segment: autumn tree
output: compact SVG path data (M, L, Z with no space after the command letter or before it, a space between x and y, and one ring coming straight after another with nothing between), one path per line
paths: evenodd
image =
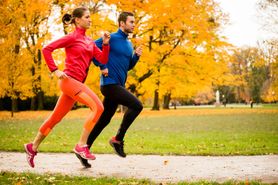
M0 35L0 50L1 60L0 58L1 71L0 75L1 77L0 96L3 97L7 96L11 98L12 102L12 108L11 115L12 117L14 112L17 108L17 98L25 99L33 95L32 90L32 86L30 82L32 81L32 76L30 70L31 63L29 62L31 59L31 55L27 52L26 48L22 48L22 40L23 30L21 29L24 22L23 17L17 15L22 15L23 11L23 3L20 1L14 1L6 0L2 2L0 9L1 16L0 25L1 32Z
M32 56L33 61L31 69L33 79L32 82L33 91L34 95L31 99L31 110L39 110L43 109L43 98L44 94L42 89L41 78L42 70L41 72L42 60L42 54L41 52L42 44L48 31L47 26L47 21L49 16L51 12L51 5L52 1L50 0L43 1L39 0L24 0L22 4L22 14L18 16L22 16L24 20L24 24L22 26L23 33L22 38L25 44L21 47L26 47Z
M278 100L278 40L272 39L274 40L264 41L260 46L259 44L259 49L262 51L264 60L264 64L267 70L268 79L265 81L262 87L262 91L261 98L266 102L277 102Z
M262 28L274 38L266 40L261 44L260 43L259 48L263 51L266 64L269 66L269 78L265 83L264 82L262 99L267 102L273 102L277 101L278 97L277 86L278 86L277 67L277 58L278 42L277 37L278 31L278 23L277 19L278 15L278 1L276 0L260 0L258 3L258 10L260 14L259 18L260 17Z
M254 47L244 48L235 52L234 57L232 68L234 75L239 75L241 83L236 87L236 99L240 102L248 102L252 100L259 103L261 100L262 88L265 83L269 77L269 66L266 62L261 51L257 48Z
M115 3L119 11L124 10L129 10L135 12L135 17L137 21L137 29L132 37L141 37L142 42L145 47L144 53L136 67L130 74L128 85L131 91L138 95L149 93L149 91L153 91L154 102L153 109L158 110L160 106L159 99L162 95L165 101L164 106L167 109L173 92L182 91L187 91L187 95L191 97L194 93L190 86L184 90L183 82L190 81L185 79L190 76L195 71L186 70L184 66L188 66L188 58L201 61L198 65L205 66L209 64L216 67L214 57L214 53L221 44L220 39L216 32L220 22L221 13L217 8L217 4L210 0L204 1L180 1L176 0L166 1L115 1L111 0L107 3ZM194 89L202 88L203 83L199 83L196 78L197 85ZM200 69L196 68L197 73L204 73ZM180 72L174 72L182 66L182 70L177 70ZM206 52L198 52L198 48ZM202 54L202 59L198 57ZM205 62L204 59L210 59ZM190 57L195 54L195 57ZM194 64L194 61L189 65Z

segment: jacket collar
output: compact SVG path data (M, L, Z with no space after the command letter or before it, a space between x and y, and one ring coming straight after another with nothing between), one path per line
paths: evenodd
M120 29L118 29L117 33L123 36L124 39L125 37L125 40L128 36L129 35L125 33Z
M78 27L77 26L75 32L79 33L80 34L85 36L86 29Z

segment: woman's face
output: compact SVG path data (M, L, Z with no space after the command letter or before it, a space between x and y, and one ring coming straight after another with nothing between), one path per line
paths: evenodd
M75 21L77 26L85 29L89 29L91 24L90 12L89 11L85 11L82 17L80 18L76 18Z

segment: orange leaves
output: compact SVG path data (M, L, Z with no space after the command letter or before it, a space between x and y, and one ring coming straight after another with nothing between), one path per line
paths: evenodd
M132 43L134 48L136 48L143 45L143 44L147 41L140 37L134 37L136 38L132 38L130 39Z
M189 0L184 1L176 0L165 0L157 1L153 0L147 1L127 1L121 0L119 1L109 0L108 4L115 4L119 10L134 10L138 30L137 28L135 35L140 35L141 41L132 40L135 46L140 45L143 40L144 50L143 55L132 73L130 73L128 84L136 84L137 90L145 92L145 96L152 96L153 90L158 89L161 94L160 97L165 93L171 92L175 96L186 96L191 97L203 88L211 87L212 83L219 81L223 78L223 74L228 72L227 66L227 62L223 62L216 63L216 54L221 55L224 50L218 49L227 46L226 42L222 42L220 36L217 35L216 31L219 26L221 12L217 9L217 5L210 0L199 1ZM198 50L202 47L202 51Z
M204 0L200 1L190 0L180 1L182 0L144 0L140 1L132 0L109 0L105 1L99 0L92 2L88 0L84 1L79 0L75 1L64 0L56 2L54 6L50 2L50 0L30 0L18 1L6 0L5 8L0 7L1 16L0 25L1 30L0 39L4 38L6 46L13 46L9 48L5 48L5 52L0 51L4 57L5 65L10 65L18 61L6 62L15 55L4 55L7 51L11 51L15 45L16 41L20 41L21 48L26 47L31 53L21 52L22 58L26 62L26 66L20 67L21 71L30 71L31 64L36 73L31 75L34 80L41 76L41 81L34 82L29 88L40 87L49 95L57 95L59 91L56 84L57 78L49 78L49 73L43 61L41 66L38 62L39 57L37 54L42 45L48 42L52 28L50 30L47 24L60 24L60 18L63 13L69 12L81 2L90 8L91 12L92 26L86 33L94 39L99 38L104 30L114 32L118 28L116 17L120 11L131 11L135 13L136 27L135 31L131 39L135 47L143 46L143 54L136 66L129 74L128 85L135 85L136 91L143 94L144 98L148 98L153 96L153 90L159 90L161 97L165 93L171 92L173 97L191 97L197 94L198 91L206 90L213 85L220 85L231 83L244 84L242 76L238 74L232 76L227 66L230 57L226 50L228 46L218 34L217 30L222 22L222 15L217 6L212 0ZM99 69L94 68L87 80L90 87L94 89L99 89ZM58 64L63 64L64 58L64 53L62 50L54 53L54 57ZM24 78L26 86L32 79L28 79L28 72ZM52 21L46 22L51 10ZM3 74L7 74L6 68L2 67ZM6 81L4 85L0 87L8 86ZM21 66L22 59L17 65Z
M275 83L271 84L270 83L269 81L268 86L269 87L265 87L263 90L261 97L265 102L273 102L278 101L278 86L274 86L276 85Z
M117 27L114 22L110 19L108 18L108 14L98 14L97 12L92 14L91 13L91 17L92 23L90 29L85 33L88 35L93 39L97 39L103 36L103 31L105 31L114 32L117 28Z
M50 1L46 0L32 0L18 1L6 0L0 8L2 20L0 23L1 33L0 38L4 41L1 44L1 49L0 53L1 57L1 72L0 74L2 81L0 89L0 96L7 96L15 99L19 98L24 99L34 95L33 90L41 85L38 82L32 83L39 75L36 71L37 69L39 73L41 68L34 64L38 62L40 57L38 53L43 41L41 34L41 30L48 31L40 25L46 21L46 18L49 13Z
M278 114L278 109L266 109L262 108L258 109L242 108L237 109L237 108L231 109L233 108L227 109L218 109L204 108L200 109L194 108L188 108L184 109L176 109L175 111L171 110L152 111L149 109L145 109L140 113L140 117L151 117L162 116L160 117L169 116L183 116L187 115L188 116L211 115L224 115L247 114ZM51 113L51 111L22 111L15 113L14 119L17 120L23 120L46 119ZM82 109L73 110L68 113L66 117L68 119L85 119L88 115L90 111L90 110L86 108L82 108ZM10 113L7 111L0 111L0 120L6 119L10 119ZM116 113L115 116L116 118L120 118L123 116L122 113Z

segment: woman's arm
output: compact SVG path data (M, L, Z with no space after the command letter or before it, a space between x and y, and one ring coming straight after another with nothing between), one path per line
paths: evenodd
M52 52L56 49L60 48L64 48L72 43L73 39L72 35L67 35L57 40L52 42L44 47L42 50L42 52L44 56L46 63L50 71L53 72L59 68L56 65L52 56Z

